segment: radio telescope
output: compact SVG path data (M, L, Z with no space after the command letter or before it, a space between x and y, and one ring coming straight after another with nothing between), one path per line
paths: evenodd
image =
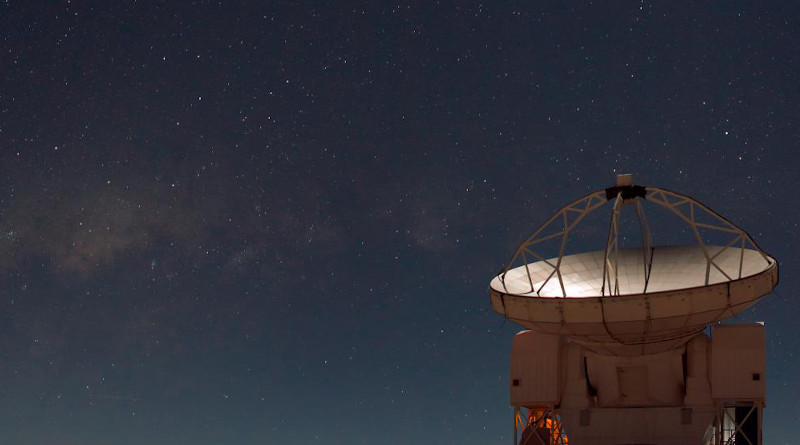
M514 408L514 445L610 445L761 444L761 422L765 399L765 343L763 323L719 324L722 320L735 316L769 294L778 283L778 262L759 248L750 235L697 200L665 189L634 185L630 175L618 175L616 186L581 197L560 209L521 243L500 273L491 280L489 288L493 310L530 330L519 332L512 341L510 386L511 404ZM611 213L604 225L581 232L582 226L603 206ZM653 231L644 210L657 223L667 223L665 233ZM599 242L600 249L585 251L587 235ZM689 243L673 244L676 232L689 237ZM637 227L633 237L625 228L632 219ZM671 241L662 246L654 242L661 239Z

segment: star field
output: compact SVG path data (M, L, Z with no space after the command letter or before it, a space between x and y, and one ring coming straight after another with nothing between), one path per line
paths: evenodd
M615 3L303 2L8 2L0 3L0 396L0 443L19 444L308 444L511 443L507 356L515 327L490 311L487 285L523 237L568 201L611 184L616 173L633 173L638 183L669 188L699 199L749 232L782 265L779 290L741 317L766 322L768 337L768 401L764 421L764 443L794 444L792 425L800 420L796 371L800 367L796 276L799 214L800 10L793 2L733 2L711 5L640 1Z

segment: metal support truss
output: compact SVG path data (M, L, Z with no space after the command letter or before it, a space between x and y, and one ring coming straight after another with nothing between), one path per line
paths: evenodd
M623 199L620 193L614 200L614 204L612 209L604 258L604 262L603 283L601 289L601 295L606 295L606 286L608 286L609 295L616 295L619 293L618 278L618 248L619 226L619 219L622 208ZM613 281L613 289L611 287Z
M667 190L656 188L648 188L647 200L669 210L680 218L690 226L701 249L706 259L705 285L708 285L710 272L713 267L729 280L740 279L742 274L744 249L751 248L759 252L766 262L770 262L769 258L761 250L749 234L706 206L691 198ZM731 240L721 249L712 255L701 236L700 229L712 230L730 234ZM735 274L730 274L721 267L715 261L718 256L728 249L737 244L740 249L739 267ZM698 221L698 215L705 216L708 220L716 222L713 224Z
M601 296L619 295L619 277L618 273L619 267L618 261L619 253L619 221L623 205L632 203L635 209L641 234L641 248L644 261L644 285L641 293L646 292L649 281L653 255L652 236L641 202L638 198L633 198L632 202L624 200L620 191L614 200L610 221L604 259L604 265L603 280L600 292Z
M563 427L561 417L550 407L528 407L514 406L514 445L568 445L568 439Z
M529 283L531 288L530 292L538 295L543 287L555 276L559 281L563 296L567 296L560 269L568 238L570 233L583 218L606 203L607 199L604 191L598 191L574 201L561 209L538 228L517 248L514 255L505 266L500 280L504 280L506 272L522 261L526 268ZM533 283L529 267L531 257L538 261L542 261L553 269L545 281L536 289ZM559 253L555 263L541 255L534 249L537 244L559 237L561 238ZM542 235L545 230L561 224L561 230L546 235Z
M603 281L598 295L603 296L619 295L618 259L619 251L619 219L624 206L629 204L634 207L640 227L644 283L643 293L647 291L653 259L654 246L649 224L642 204L643 200L654 204L669 211L688 225L704 255L706 260L705 284L708 285L712 268L729 280L742 278L745 249L752 249L758 252L766 262L771 263L770 259L758 246L749 234L709 208L690 197L659 188L647 187L643 196L625 197L624 188L617 187L615 195L609 196L607 190L591 193L563 207L540 226L519 245L500 273L501 282L505 287L505 275L511 269L524 265L530 287L529 291L518 293L540 295L543 288L553 279L557 279L563 297L568 297L562 274L561 267L570 234L585 217L607 203L613 200L604 259ZM702 235L702 231L712 231L730 235L730 241L716 251L710 249ZM739 248L738 270L727 270L717 263L718 257L727 250ZM540 284L534 283L530 265L536 262L552 269L544 281ZM559 240L557 255L540 251L541 244L550 240Z
M704 445L762 445L762 421L763 399L744 402L726 402L717 404L717 413L713 425L706 434Z

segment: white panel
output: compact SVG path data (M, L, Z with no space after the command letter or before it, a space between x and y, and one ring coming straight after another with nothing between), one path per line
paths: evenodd
M529 405L542 404L554 404L559 402L559 366L560 362L559 349L559 336L538 333L531 331L524 331L517 334L512 341L510 385L511 404Z
M638 407L649 406L653 407L678 406L683 404L683 394L682 349L664 353L631 357L626 357L586 353L589 382L597 389L597 407Z
M711 351L711 377L712 397L716 399L765 399L766 362L765 353L765 335L764 326L757 323L752 324L724 325L715 326L712 332Z
M622 403L626 405L648 405L650 397L648 389L648 367L640 365L629 365L627 366L616 366L618 384L619 396Z
M709 358L708 350L709 346L709 338L704 334L699 334L687 343L686 350L687 370L685 404L694 406L697 405L712 405L711 393L708 368Z
M567 342L562 344L562 359L561 380L563 387L560 403L561 407L580 408L588 408L593 403L588 390L585 368L585 362L584 349L579 345L573 342Z

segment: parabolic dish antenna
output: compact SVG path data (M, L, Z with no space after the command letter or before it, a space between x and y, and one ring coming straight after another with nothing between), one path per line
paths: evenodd
M584 196L560 209L521 243L500 273L491 280L490 293L493 309L507 318L537 332L565 336L598 353L617 355L651 354L673 349L685 343L708 325L736 315L770 293L778 283L778 265L775 259L761 250L749 234L695 199L662 188L633 185L631 175L619 175L616 186ZM586 217L602 207L610 209L608 224L599 231L605 239L605 249L580 253L567 253L569 241ZM673 218L677 226L693 240L689 245L655 245L653 234L645 214L645 205L656 208L659 218ZM623 246L628 238L620 231L625 212L633 212L638 223L640 244L634 247ZM543 251L544 246L555 247L555 252ZM724 241L714 245L708 238Z

